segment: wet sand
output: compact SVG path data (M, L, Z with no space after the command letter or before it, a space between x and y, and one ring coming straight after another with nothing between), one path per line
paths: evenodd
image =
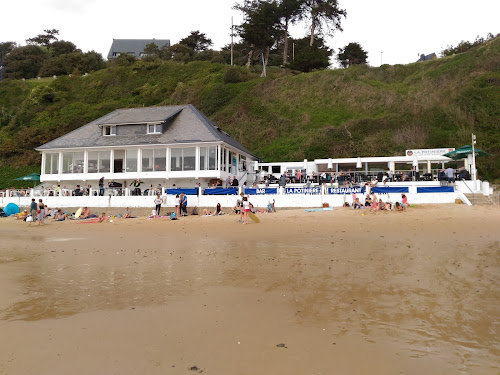
M414 207L403 213L394 212L373 214L340 208L322 212L287 211L260 215L261 224L240 225L233 214L220 217L190 217L174 222L167 219L116 219L111 223L80 225L75 222L61 222L29 228L25 222L0 219L0 374L208 374L221 375L280 374L500 374L499 316L500 310L500 207L484 206L443 205Z

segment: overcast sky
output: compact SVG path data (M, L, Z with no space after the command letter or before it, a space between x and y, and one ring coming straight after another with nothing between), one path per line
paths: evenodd
M236 24L242 21L242 15L231 8L237 1L231 0L68 0L13 0L1 2L0 42L13 41L25 46L25 40L42 33L44 29L59 29L59 40L71 41L84 51L96 50L106 58L113 39L141 39L146 38L169 39L173 45L193 31L199 30L213 40L215 49L219 49L230 42L231 16ZM473 40L479 35L485 38L488 32L495 34L500 33L500 0L421 0L417 1L403 0L339 0L340 6L347 10L347 17L342 23L344 30L327 39L327 44L336 51L350 42L358 42L367 51L370 65L379 67L382 58L383 64L404 64L416 61L421 53L429 54L434 52L438 55L448 45L456 45L462 40ZM307 24L298 24L292 30L292 37L301 38L307 33Z

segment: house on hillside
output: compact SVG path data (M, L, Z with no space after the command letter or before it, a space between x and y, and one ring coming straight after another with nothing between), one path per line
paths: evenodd
M198 182L207 184L214 179L225 179L229 176L236 176L242 183L246 180L247 171L252 172L258 158L193 106L189 105L120 109L116 110L69 133L40 146L36 150L42 153L41 172L41 181L70 186L81 184L97 187L99 178L104 177L106 181L130 182L139 179L148 184L176 185L193 187Z
M416 61L418 62L432 60L437 59L437 55L434 53L432 53L428 55L421 54L419 60Z
M162 48L164 46L170 47L170 40L166 39L156 39L113 39L112 45L108 54L108 59L112 59L113 57L117 57L123 54L128 54L140 59L140 58L144 57L144 50L147 45L152 43L156 44L158 48Z

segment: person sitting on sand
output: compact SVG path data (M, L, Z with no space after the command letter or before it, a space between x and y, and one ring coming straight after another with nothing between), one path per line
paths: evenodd
M54 221L64 221L69 219L68 215L65 213L63 213L61 209L57 209L57 212L55 218L54 216Z
M370 195L367 195L365 199L365 207L370 207L372 203L372 199L371 199Z
M224 213L221 208L221 204L219 203L217 203L215 215L223 215Z
M379 206L379 202L376 200L374 200L371 205L370 208L370 212L375 212L379 211L380 207Z
M353 207L355 209L361 209L362 207L361 202L360 204L359 198L356 198L354 202Z
M98 218L97 222L101 223L102 222L106 220L107 219L105 215L106 215L103 211L100 216Z
M89 218L90 214L90 211L88 207L84 207L81 214L79 218L81 219L85 219Z
M131 218L131 213L129 207L126 207L126 208L122 217L125 218Z
M398 202L395 203L395 207L397 211L398 212L402 212L403 210L403 206Z
M211 211L210 211L207 209L203 209L202 214L202 216L210 216L212 215Z

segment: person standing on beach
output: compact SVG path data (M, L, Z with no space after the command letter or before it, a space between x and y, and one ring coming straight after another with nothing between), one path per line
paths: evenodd
M159 193L156 197L154 201L154 202L156 206L155 208L156 214L157 216L161 216L160 215L162 200Z
M243 197L243 210L242 208L243 214L243 224L248 224L248 220L250 209L250 202L249 202L247 197Z
M226 179L226 188L229 188L231 185L231 179L229 175Z
M99 181L99 196L103 196L104 194L104 177L101 177Z
M178 193L175 198L175 212L177 217L179 217L180 213L180 198Z
M43 221L45 216L45 206L42 200L43 199L39 199L38 208L38 215L39 225L44 225Z
M31 226L31 223L33 223L36 221L37 213L37 204L34 198L32 198L30 206L30 212L32 219L32 220L29 225Z
M185 193L181 193L180 200L180 202L182 210L182 216L188 216L187 209L187 197Z

